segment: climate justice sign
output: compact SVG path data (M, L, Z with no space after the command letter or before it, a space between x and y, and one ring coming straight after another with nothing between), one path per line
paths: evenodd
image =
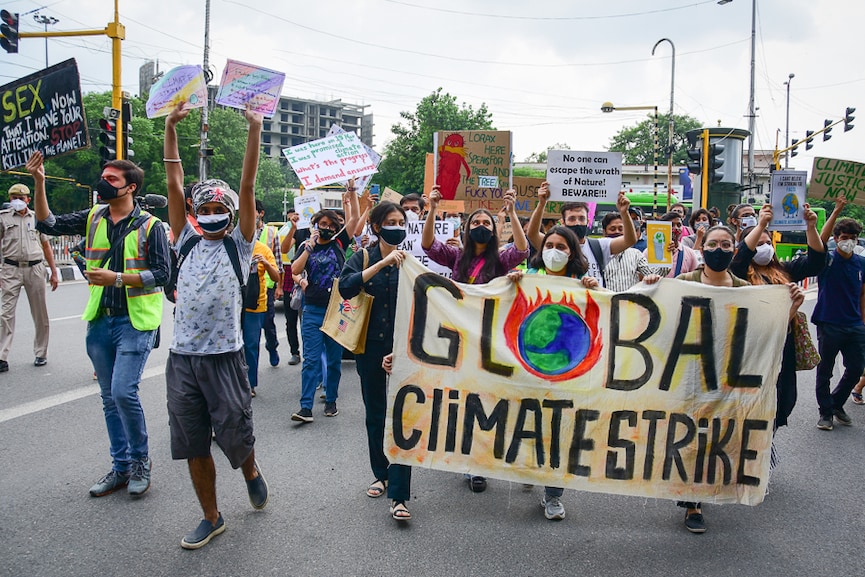
M574 280L528 274L516 285L503 277L486 285L462 285L429 271L412 258L401 266L394 349L395 363L389 386L386 449L390 462L487 476L519 482L600 492L704 502L758 504L767 486L777 380L790 303L787 287L766 286L729 289L664 279L654 286L639 285L631 292L588 291Z

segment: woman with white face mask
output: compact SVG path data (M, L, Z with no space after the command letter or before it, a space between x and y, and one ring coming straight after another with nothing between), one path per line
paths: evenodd
M583 287L596 290L599 286L599 282L596 278L586 275L588 268L588 261L579 248L579 240L574 232L564 226L554 226L545 235L541 244L541 250L534 254L528 262L529 267L525 274L539 274L569 277L579 281ZM564 488L547 486L544 492L544 497L541 504L544 508L545 517L550 520L562 520L565 516L565 510L561 500ZM508 273L507 278L514 282L521 280L524 274L520 269Z
M737 277L748 280L752 285L783 284L800 281L808 277L817 275L826 265L826 254L825 247L816 228L817 216L806 204L804 208L804 217L807 223L806 235L808 244L807 253L799 255L789 261L780 262L775 254L770 232L766 230L773 217L772 206L767 204L761 208L756 226L747 227L741 231L743 239L731 263L729 270ZM795 340L793 331L788 331L782 358L781 370L776 384L777 392L777 404L775 424L776 429L787 424L787 420L796 403L797 395Z

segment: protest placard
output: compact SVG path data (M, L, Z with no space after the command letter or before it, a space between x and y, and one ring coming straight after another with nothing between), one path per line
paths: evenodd
M283 149L283 153L305 188L312 189L335 183L344 182L353 177L357 178L375 173L377 169L373 160L366 151L363 144L353 132L342 133Z
M399 204L402 199L402 195L389 187L385 187L384 191L381 196L380 201L387 201Z
M672 255L669 249L669 245L672 239L672 223L667 221L646 221L646 236L648 244L647 258L650 265L660 265L658 264L672 265Z
M273 116L280 97L285 77L284 73L254 65L228 59L224 69L221 82L216 97L216 103L222 105L243 110L248 102L251 106L253 111L269 118Z
M415 257L421 263L432 271L449 279L452 275L452 271L446 267L440 265L431 260L424 251L421 244L422 231L426 221L406 221L407 234L406 239L400 244L398 248L406 251ZM446 244L448 239L453 238L453 226L451 222L446 220L434 222L435 226L434 233L436 240Z
M773 219L771 225L771 230L798 231L806 230L807 223L804 217L806 192L807 171L798 171L780 170L772 173L771 180L770 202L773 210Z
M371 175L367 175L356 178L355 186L359 195L363 193L370 181ZM369 156L371 162L377 167L381 160L381 156L369 146L362 142L361 144L366 152ZM338 134L345 134L346 132L340 125L333 124L327 134L327 136L332 136ZM347 180L343 182L348 182Z
M89 142L76 60L71 59L19 79L0 87L0 101L2 108L0 123L0 164L3 170L10 170L25 164L33 152L41 151L45 158L54 157L89 146Z
M822 200L833 201L840 196L857 205L865 205L865 164L857 162L819 157L815 157L813 163L810 186L808 190L808 197Z
M204 75L200 65L177 66L167 72L151 87L146 105L146 114L148 118L167 116L179 103L185 103L185 108L191 109L204 107L207 102L207 90Z
M434 133L434 167L435 181L440 187L442 198L446 200L500 199L511 184L512 173L511 158L511 133L507 131L448 131Z
M295 209L299 215L299 219L297 225L297 229L308 229L311 225L311 220L316 213L321 210L321 203L318 193L312 193L308 192L300 196L296 196L294 200L294 205Z
M389 378L385 452L390 462L554 487L696 502L759 504L767 487L776 402L775 386L787 331L790 301L787 286L727 288L664 279L654 286L639 285L629 292L588 291L569 278L528 274L516 285L503 277L485 285L460 284L431 273L413 258L401 264L395 326L393 375Z
M437 205L438 210L441 212L446 212L449 214L457 214L465 212L465 202L460 200L441 200Z
M622 154L617 152L572 151L551 150L548 153L547 175L550 191L550 200L569 201L592 201L604 203L615 203L621 188L622 178Z

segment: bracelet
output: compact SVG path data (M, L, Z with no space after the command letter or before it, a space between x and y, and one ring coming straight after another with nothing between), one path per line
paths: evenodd
M163 158L163 162L174 163L180 163L183 161L179 158L175 159Z

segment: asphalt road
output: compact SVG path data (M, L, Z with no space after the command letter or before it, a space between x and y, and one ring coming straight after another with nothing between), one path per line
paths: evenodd
M151 355L141 389L154 465L152 490L136 501L123 492L97 499L89 497L87 488L111 467L97 387L84 348L85 324L78 319L87 294L84 283L65 283L49 297L52 334L48 366L32 367L32 329L25 297L19 303L17 332L10 359L10 372L0 376L0 576L347 575L418 576L461 575L720 576L860 575L864 573L865 500L861 494L864 474L865 408L847 404L855 424L826 432L815 429L814 371L799 373L800 400L789 425L776 435L782 464L773 474L767 497L760 506L705 506L708 533L692 536L682 525L683 512L668 501L565 491L566 520L547 522L539 505L543 490L492 479L485 494L472 494L459 475L423 469L413 470L412 522L401 527L389 517L386 498L368 499L364 488L373 480L368 464L359 382L353 362L344 362L337 418L323 418L323 404L316 404L314 424L299 426L288 417L298 407L300 367L287 367L287 345L282 339L283 365L261 367L259 394L254 401L257 454L272 491L267 509L255 512L248 503L242 476L216 451L219 503L228 530L200 551L185 551L178 546L182 536L196 526L201 516L184 463L170 459L163 373L171 324L170 307L166 307L165 343Z

